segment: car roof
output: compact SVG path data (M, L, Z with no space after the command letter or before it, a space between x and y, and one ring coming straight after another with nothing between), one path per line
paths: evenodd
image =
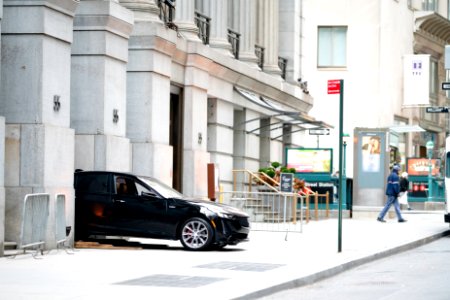
M128 172L113 171L101 170L94 170L86 171L78 169L74 171L76 175L79 174L110 174L121 175L125 175L137 177L138 175Z

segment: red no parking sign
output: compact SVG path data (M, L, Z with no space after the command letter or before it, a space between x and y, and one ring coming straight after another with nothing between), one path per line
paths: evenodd
M341 89L340 82L340 80L328 80L328 94L339 94Z

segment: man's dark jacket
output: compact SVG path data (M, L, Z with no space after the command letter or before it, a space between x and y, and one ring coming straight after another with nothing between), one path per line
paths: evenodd
M389 176L388 175L387 182L386 195L391 196L398 197L398 195L400 191L399 179L398 172L397 170L393 170Z

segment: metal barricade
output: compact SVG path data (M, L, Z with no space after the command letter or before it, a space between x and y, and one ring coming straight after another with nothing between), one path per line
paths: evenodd
M57 194L55 197L55 231L56 247L57 249L62 248L69 254L74 254L68 251L69 245L65 244L69 237L71 228L67 227L65 213L65 207L66 199L64 194Z
M50 194L39 193L41 194L29 194L25 196L22 217L22 225L19 245L18 249L25 252L27 248L36 249L36 253L40 250L41 254L43 254L47 225L49 214L49 204Z
M55 219L55 225L56 243L57 247L64 244L67 240L66 229L65 208L65 195L63 194L57 194L55 197L56 202Z
M224 202L245 212L249 215L251 226L251 230L258 231L289 232L296 232L301 233L303 229L304 212L306 208L304 205L304 197L293 193L269 192L256 192L235 191L231 192L222 192L224 200Z

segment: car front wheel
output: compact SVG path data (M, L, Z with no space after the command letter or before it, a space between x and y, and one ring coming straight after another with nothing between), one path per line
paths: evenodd
M184 223L181 230L181 235L180 239L182 244L186 249L191 250L203 250L209 247L212 241L213 237L213 231L211 225L206 221L200 218L191 218Z

